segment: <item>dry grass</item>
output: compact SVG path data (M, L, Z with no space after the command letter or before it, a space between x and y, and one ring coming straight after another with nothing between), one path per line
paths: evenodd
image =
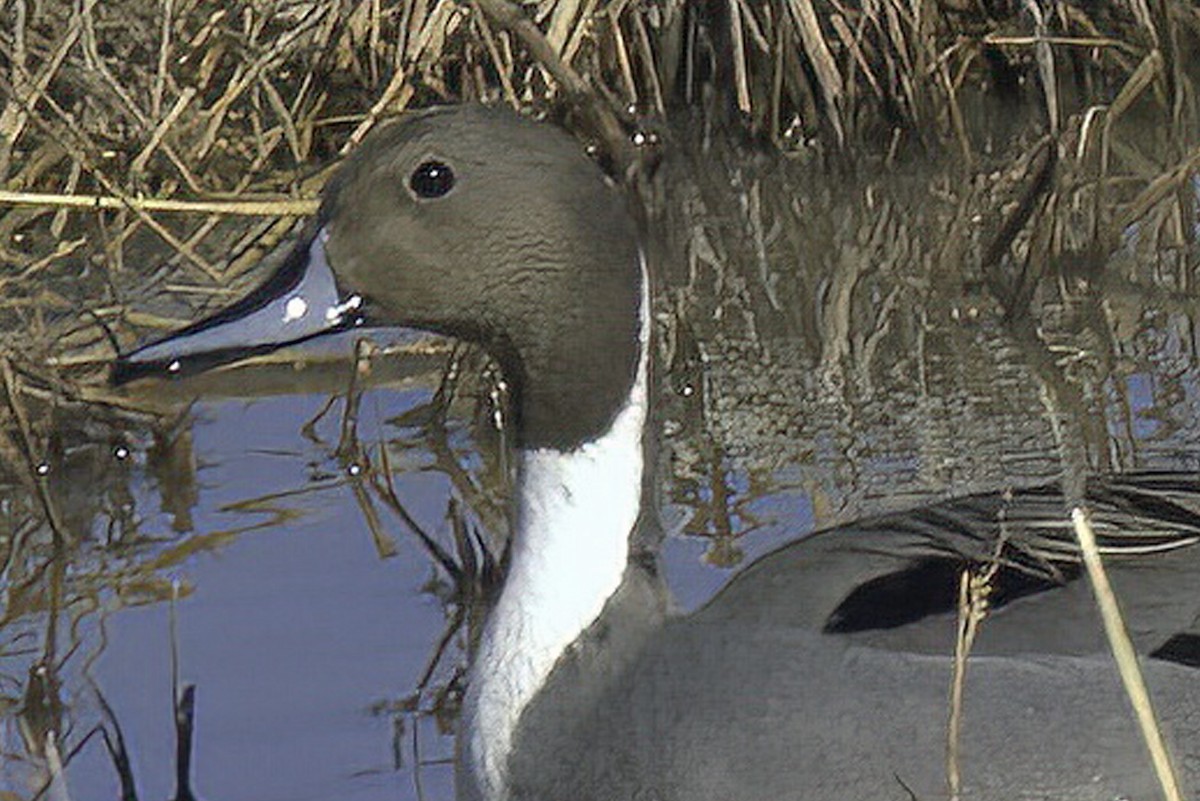
M1088 512L1082 506L1072 508L1071 516L1095 598L1103 620L1106 634L1126 692L1133 707L1138 726L1146 745L1165 801L1181 801L1184 797L1161 730L1139 662L1137 654L1120 611L1117 598L1108 579Z
M605 142L617 168L637 169L637 155L625 134L645 115L662 118L675 106L704 107L709 118L733 117L786 152L800 144L837 159L941 150L959 153L965 166L980 162L987 148L1004 148L971 121L979 104L1012 103L1038 110L1032 126L1070 137L1095 209L1096 241L1110 247L1130 223L1151 213L1155 232L1182 241L1190 204L1185 184L1196 165L1195 88L1187 56L1200 34L1200 11L1184 1L1061 4L1051 19L1029 3L956 1L937 4L874 0L856 5L808 0L697 3L552 0L521 7L499 0L462 4L448 0L338 3L300 0L227 4L216 10L189 0L66 3L13 0L0 14L0 244L3 346L35 374L52 354L88 352L97 366L138 333L137 312L146 310L147 288L169 299L156 305L185 313L195 302L164 285L227 286L254 261L229 258L257 241L269 247L289 229L287 223L250 232L227 215L308 213L326 173L316 169L355 145L379 120L412 105L478 99L574 115L576 128ZM1152 151L1119 135L1124 118L1166 121Z

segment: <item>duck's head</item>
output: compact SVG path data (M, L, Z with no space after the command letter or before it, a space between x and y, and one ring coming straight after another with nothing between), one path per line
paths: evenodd
M376 131L346 160L327 187L319 215L280 270L250 296L207 319L120 358L113 376L119 383L154 372L184 373L315 336L367 315L382 324L424 329L480 343L499 361L514 394L519 446L570 449L605 430L630 389L637 362L641 281L636 230L622 198L573 139L549 125L523 119L505 110L463 105L408 115Z

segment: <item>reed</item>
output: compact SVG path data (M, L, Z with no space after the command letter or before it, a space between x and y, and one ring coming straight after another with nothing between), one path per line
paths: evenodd
M884 156L947 151L983 172L987 151L1012 148L1030 130L1045 130L1073 144L1095 197L1096 240L1111 248L1127 226L1149 215L1155 229L1190 215L1187 178L1196 168L1196 68L1189 56L1200 39L1200 10L1185 0L1062 2L1049 17L1033 2L954 0L933 4L891 0L792 0L629 3L622 0L546 0L521 5L505 0L308 1L236 2L215 9L192 0L113 3L15 0L0 10L0 276L6 299L0 318L0 347L34 370L74 349L129 342L137 335L136 312L153 305L191 309L194 299L173 297L167 284L181 275L220 287L240 272L227 266L231 240L245 228L228 215L291 215L309 212L332 159L351 148L382 119L413 105L481 99L574 119L573 126L605 143L617 168L637 169L628 134L649 119L670 119L685 107L769 141L779 153L862 163ZM981 119L999 108L1028 121L1001 142ZM1124 122L1157 131L1151 153L1121 129ZM28 324L33 311L57 303L71 309L38 326Z

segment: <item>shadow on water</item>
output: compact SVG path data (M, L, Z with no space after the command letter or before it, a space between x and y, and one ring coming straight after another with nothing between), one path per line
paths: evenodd
M352 338L184 381L143 385L127 408L43 401L15 391L21 375L6 375L7 401L18 423L0 443L26 473L2 476L3 637L0 641L0 798L55 797L47 784L55 758L64 760L71 799L156 798L176 798L174 680L195 686L193 789L207 800L446 798L452 794L452 729L467 651L504 548L507 477L501 384L484 355L443 342L387 336L356 348ZM1069 197L1046 189L1049 145L966 186L954 164L912 164L877 176L849 170L835 179L800 158L783 159L682 127L669 144L681 158L661 168L665 199L651 200L660 367L659 464L667 573L683 607L695 608L740 564L805 531L971 492L1004 490L1094 471L1197 467L1194 220L1142 224L1097 257L1085 185ZM1043 226L1047 204L1073 204L1079 209L1071 228ZM120 729L131 762L123 783L112 752ZM154 402L160 416L128 410Z

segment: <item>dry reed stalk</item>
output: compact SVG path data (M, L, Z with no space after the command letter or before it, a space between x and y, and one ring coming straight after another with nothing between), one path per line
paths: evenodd
M1101 558L1088 512L1084 507L1076 506L1071 511L1072 522L1081 550L1084 563L1103 622L1107 638L1126 692L1133 707L1140 731L1145 742L1164 797L1168 801L1183 801L1183 795L1161 731L1138 660Z
M580 17L581 7L579 0L554 0L549 11L549 23L546 27L546 35L547 41L551 48L561 57L564 51L571 32L577 25L577 21Z
M1184 159L1166 172L1156 177L1149 184L1117 218L1113 225L1113 232L1116 236L1141 219L1155 206L1171 194L1183 190L1200 167L1200 147L1197 147Z
M625 89L625 97L629 104L636 106L639 102L639 93L629 52L621 26L621 15L628 4L621 2L610 8L608 12L610 32L614 42L614 47Z
M954 133L959 146L960 155L964 166L969 170L973 166L974 155L970 137L967 131L966 122L960 107L954 82L948 73L946 64L942 61L937 68L937 74L945 91L947 100L946 106Z
M811 0L788 0L788 7L806 53L817 75L819 87L826 105L828 117L836 132L839 144L845 144L845 132L842 120L842 103L845 92L844 82L825 37L820 27L817 14Z
M119 210L126 209L147 212L159 212L205 214L231 216L296 217L313 215L317 210L320 200L257 200L201 201L103 196L62 195L46 193L17 192L0 190L0 205L21 205L89 210Z
M401 70L396 72L376 103L369 110L363 119L348 138L342 150L343 155L347 153L360 143L383 115L389 111L395 112L407 107L413 95L413 89L407 73Z
M651 93L656 113L661 116L665 116L666 108L663 90L658 78L659 70L645 20L641 14L634 14L631 21L634 26L646 83L650 86Z
M499 77L506 102L514 108L519 108L519 103L516 92L509 74L512 69L512 62L503 58L500 53L490 26L482 14L475 14L471 23L476 26Z
M585 38L592 34L595 22L594 18L595 10L598 0L585 0L578 18L578 22L572 31L570 36L562 50L561 57L566 64L573 64Z
M959 752L963 703L968 655L974 642L976 631L976 621L970 593L972 578L969 570L963 570L960 576L958 600L958 613L950 703L950 712L947 730L946 775L951 801L958 801L961 791L961 776Z
M830 16L830 23L842 44L851 54L857 67L866 79L876 97L882 99L884 95L883 88L875 75L875 71L865 55L862 44L862 23L860 22L857 32L851 30L844 15L840 13L836 13ZM782 45L778 49L782 51Z
M1048 34L1037 36L1022 36L988 33L981 38L981 43L989 45L1022 47L1042 45L1061 46L1085 48L1119 48L1131 53L1137 52L1129 43L1119 40L1106 37L1083 37L1059 36Z
M628 140L613 108L598 97L586 81L558 56L539 29L514 5L506 0L475 0L479 8L497 25L509 31L523 43L535 60L552 76L566 96L568 102L577 108L605 143L614 161L622 175L636 160L634 149ZM613 34L619 36L620 28L618 19L610 14Z
M742 5L736 0L731 0L729 7L730 29L730 37L732 44L732 50L735 88L738 107L743 114L751 115L753 110L749 86L749 78L742 20Z

